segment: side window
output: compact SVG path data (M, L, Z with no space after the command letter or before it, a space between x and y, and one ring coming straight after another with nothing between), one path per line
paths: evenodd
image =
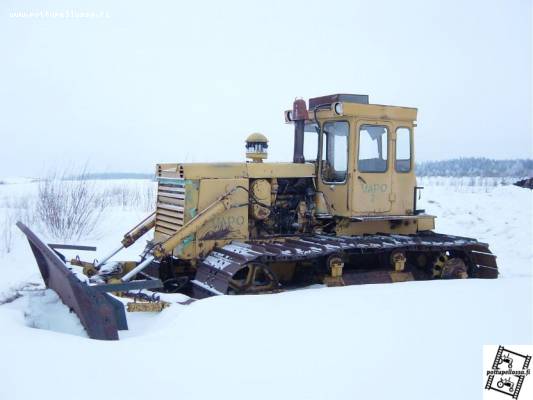
M324 137L324 141L323 158L325 159L322 164L322 177L325 182L343 182L346 180L347 172L348 145L349 125L347 121L334 121L330 122L326 122L323 127Z
M310 124L305 124L304 133L304 157L306 162L313 162L317 160L318 152L318 134L316 128L316 124L312 123L308 123Z
M409 172L411 169L411 146L410 129L403 127L401 127L396 130L396 156L395 167L397 172Z
M361 172L386 172L388 165L388 130L386 126L378 125L361 125L359 132L359 143L358 166L358 170Z

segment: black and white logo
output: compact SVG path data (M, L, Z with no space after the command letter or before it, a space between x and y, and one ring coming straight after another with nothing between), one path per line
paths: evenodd
M529 395L533 390L529 387L533 386L533 378L528 378L530 374L530 365L533 346L509 346L484 346L484 359L486 371L484 399L504 399L508 398L517 399L530 399ZM532 381L528 383L528 379ZM492 366L490 364L492 359Z

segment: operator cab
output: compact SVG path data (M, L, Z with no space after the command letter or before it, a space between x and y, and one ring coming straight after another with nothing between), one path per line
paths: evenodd
M286 122L295 124L294 163L310 162L315 164L317 173L317 187L325 195L333 210L334 215L353 217L403 216L416 214L415 194L416 182L414 171L413 142L413 130L416 125L417 110L413 108L370 104L367 95L343 94L337 94L309 99L309 110L304 100L298 98L293 105L293 109L285 112Z

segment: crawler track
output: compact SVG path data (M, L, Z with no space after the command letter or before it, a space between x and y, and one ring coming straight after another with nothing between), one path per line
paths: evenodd
M427 232L415 235L383 235L337 236L320 235L273 238L244 242L235 242L213 250L205 259L200 262L193 282L193 296L199 298L232 293L232 281L242 269L253 264L261 265L264 269L269 270L268 266L277 263L293 263L323 260L329 255L338 255L351 262L346 264L345 272L362 279L349 279L345 284L373 283L371 277L367 277L369 271L388 273L390 266L383 263L371 265L358 265L358 260L369 255L377 259L384 259L394 251L402 251L409 255L418 254L430 254L450 252L460 256L468 267L468 276L476 278L496 278L498 274L496 258L490 251L487 244L479 242L475 239ZM413 270L415 279L431 279L428 275ZM410 264L407 268L414 268Z

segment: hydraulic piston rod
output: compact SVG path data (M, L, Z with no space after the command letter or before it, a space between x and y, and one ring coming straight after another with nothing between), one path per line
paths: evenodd
M121 280L124 282L126 282L133 278L133 277L144 269L154 260L154 256L149 256L142 262L129 272L123 276Z
M133 269L122 277L122 281L128 281L148 266L153 261L172 254L173 249L181 243L189 236L195 233L209 221L231 207L230 195L237 189L232 189L232 190L223 195L187 223L173 235L163 242L156 245L153 251L153 255L148 257Z
M154 248L153 254L158 258L162 258L168 255L172 254L173 249L181 243L186 238L196 232L209 221L231 207L230 195L236 190L234 189L219 198L187 223L172 236Z
M115 255L123 249L130 246L151 229L155 226L156 218L155 211L140 222L133 228L125 234L121 242L121 245L112 251L97 264L95 268L99 268Z

